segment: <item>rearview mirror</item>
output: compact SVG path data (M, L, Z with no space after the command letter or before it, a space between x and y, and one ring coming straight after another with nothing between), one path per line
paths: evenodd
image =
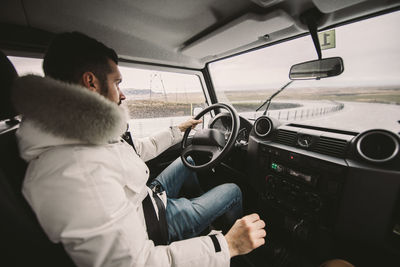
M344 67L342 58L338 57L331 57L333 58L328 58L310 61L297 64L292 66L289 73L289 78L292 80L318 79L336 76L340 75L344 71Z

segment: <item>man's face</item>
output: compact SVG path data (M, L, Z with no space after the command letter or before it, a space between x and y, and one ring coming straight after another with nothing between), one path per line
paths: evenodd
M106 93L102 95L104 96L110 100L120 105L122 101L126 99L125 95L122 92L119 87L119 83L120 84L122 80L122 76L118 68L118 66L114 61L110 60L107 61L109 61L109 65L111 69L111 72L107 74L107 78L105 84L101 86L106 86L106 88L101 88L102 93L103 92L107 92Z

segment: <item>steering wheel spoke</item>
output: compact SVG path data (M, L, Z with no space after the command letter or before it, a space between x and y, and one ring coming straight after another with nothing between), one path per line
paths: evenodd
M201 154L210 158L210 160L214 160L217 156L218 157L222 150L222 148L218 146L197 145L191 145L187 147L182 151L182 156L186 158L190 156L195 159L197 154L199 155Z

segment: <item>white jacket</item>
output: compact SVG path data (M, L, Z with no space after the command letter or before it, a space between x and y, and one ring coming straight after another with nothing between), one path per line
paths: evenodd
M14 87L14 102L17 109L22 113L24 118L17 133L21 156L29 163L23 186L23 194L34 211L41 225L51 241L63 243L64 247L75 263L80 266L229 266L230 259L228 247L224 236L218 232L217 238L222 251L218 252L210 237L206 236L175 242L167 246L154 246L154 242L148 239L141 201L149 194L146 184L150 172L143 160L151 159L181 139L180 131L173 127L147 138L134 140L138 154L127 144L119 138L126 128L125 112L115 104L105 98L82 87L67 84L50 79L30 75L19 79Z

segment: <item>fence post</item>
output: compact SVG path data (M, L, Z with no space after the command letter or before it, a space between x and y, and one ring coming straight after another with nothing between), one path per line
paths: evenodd
M289 120L289 116L290 112L288 109L287 113L287 117L286 120Z
M278 117L278 121L280 118L281 112L279 110Z
M297 114L297 110L295 110L294 120L296 120Z

